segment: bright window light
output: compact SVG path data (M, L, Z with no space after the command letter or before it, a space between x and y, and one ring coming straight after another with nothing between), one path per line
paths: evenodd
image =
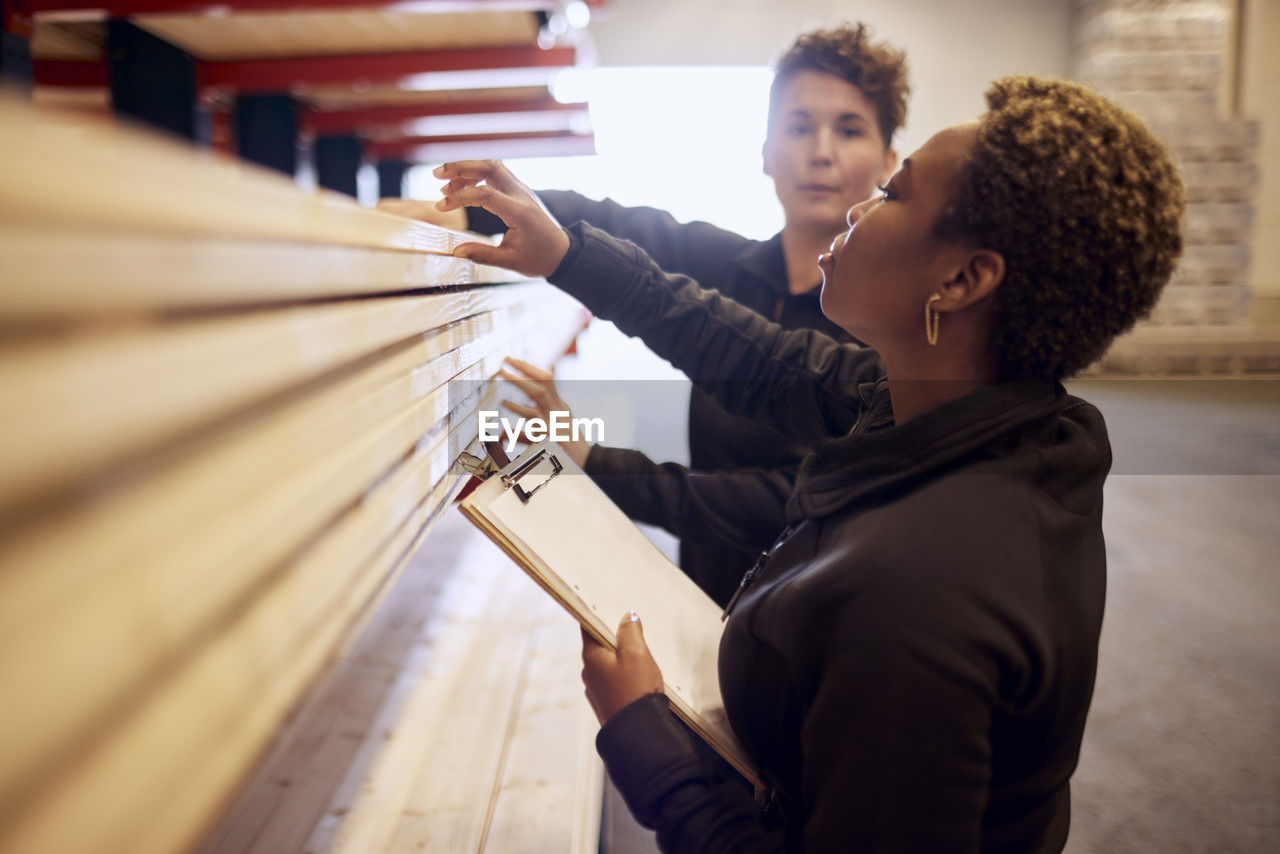
M666 210L682 221L704 220L754 238L766 238L782 228L782 213L774 195L771 181L762 173L761 150L765 132L770 69L762 67L703 67L695 68L622 68L594 69L577 76L583 89L565 100L588 98L598 154L594 156L513 159L508 163L520 179L536 189L572 189L595 198L609 197L625 205L648 205ZM409 178L410 195L420 198L437 198L439 183L427 169L414 169Z
M581 0L573 0L565 6L565 15L570 26L576 28L582 28L586 27L590 20L590 10L586 3Z

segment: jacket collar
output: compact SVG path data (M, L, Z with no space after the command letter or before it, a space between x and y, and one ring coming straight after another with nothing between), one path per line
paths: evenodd
M1026 380L984 387L898 426L893 425L887 378L857 387L861 400L859 421L848 435L821 443L803 460L786 514L791 521L821 517L859 506L875 505L911 490L964 463L976 460L989 448L1033 423L1083 404L1088 410L1085 439L1098 455L1098 464L1109 466L1110 454L1100 416L1094 408L1068 395L1060 384L1045 380Z

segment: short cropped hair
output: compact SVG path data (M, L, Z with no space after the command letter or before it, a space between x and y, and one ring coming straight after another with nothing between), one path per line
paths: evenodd
M1151 312L1182 251L1183 185L1165 147L1135 115L1084 86L1064 81L1017 76L994 81L985 94L988 111L980 117L975 143L954 198L935 222L935 234L942 238L966 238L1002 254L1006 275L995 293L995 351L1001 379L1070 377L1100 358L1115 338Z
M811 70L829 74L844 80L859 89L875 108L878 127L887 148L906 117L907 99L910 92L905 54L885 42L872 42L872 30L865 24L844 24L834 28L813 30L800 35L775 63L775 73L770 91L769 120L771 127L783 89L796 72Z

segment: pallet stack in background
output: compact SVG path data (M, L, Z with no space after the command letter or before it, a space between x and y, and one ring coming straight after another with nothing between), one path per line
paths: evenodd
M1072 76L1097 88L1140 115L1171 150L1187 189L1184 255L1150 318L1133 333L1118 340L1099 367L1111 375L1201 375L1206 376L1270 374L1280 370L1280 339L1272 321L1258 326L1251 314L1254 303L1250 271L1263 161L1260 145L1261 124L1243 109L1238 53L1244 49L1243 8L1226 0L1190 3L1167 0L1138 4L1115 0L1073 0Z

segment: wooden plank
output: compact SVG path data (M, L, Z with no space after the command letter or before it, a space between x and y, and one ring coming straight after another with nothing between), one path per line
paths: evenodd
M0 580L0 612L8 601L32 608L37 598L56 599L58 590L80 589L89 567L127 562L130 547L152 549L175 531L179 533L266 486L281 475L351 443L367 431L437 390L433 411L443 415L449 391L440 387L466 365L488 361L490 366L515 343L502 333L488 332L463 345L453 347L470 332L485 328L489 322L483 316L423 339L414 346L345 379L315 397L298 400L263 418L248 423L197 449L199 453L167 471L158 472L132 490L68 516L59 516L25 532L21 539L2 544L9 571ZM22 565L28 565L46 592L32 600L17 577ZM56 577L67 570L77 573L64 581Z
M420 13L372 9L345 12L299 8L281 12L245 12L219 17L200 14L152 14L136 16L137 24L203 60L260 59L282 57L479 47L537 43L537 20L526 9L512 10Z
M352 585L343 592L344 601L361 601L360 597L364 592L385 590L394 579L399 569L418 548L429 532L431 526L451 503L452 499L465 483L467 476L447 475L445 483L447 490L439 497L439 488L419 510L415 521L403 527L398 535L386 546L375 560L375 565L380 567L392 562L393 568L389 573L374 572L361 577L362 585ZM343 634L349 639L358 632L360 620L356 619L346 623L338 639L341 644ZM281 847L273 843L272 836L267 836L256 850L269 851L291 850L288 846ZM364 612L371 611L376 601L374 592L370 592ZM272 825L273 828L288 828L293 826L286 816L284 821ZM308 797L292 800L295 805L305 807ZM428 512L429 516L422 522L422 514ZM340 655L340 649L333 652L335 658ZM420 527L417 536L413 536L415 528ZM308 827L304 821L302 827Z
M201 850L207 852L305 850L377 850L404 821L393 807L402 801L409 776L428 774L439 765L435 754L421 744L444 707L465 707L457 698L472 668L457 663L479 654L468 645L488 651L494 647L492 622L509 623L513 618L494 612L494 601L517 607L518 615L536 608L537 602L523 603L503 580L513 567L467 526L471 539L470 551L449 557L460 573L447 601L435 612L443 618L425 632L373 725L354 731L364 740L343 770L344 778L326 803L316 799L315 791L324 787L318 779L334 773L297 758L254 786L267 804L258 803L253 817L242 814L227 819L232 829ZM598 842L599 800L603 771L590 740L578 760L585 767L575 776L579 789L575 796L574 838L582 843L582 850L595 851ZM482 831L488 796L476 799L451 827L468 839ZM549 335L530 359L546 364L562 350L561 336ZM314 749L335 733L321 721L311 729L308 744ZM350 756L352 731L344 726L342 755ZM487 744L493 734L481 727L475 736ZM310 823L315 823L304 845L299 840ZM308 786L296 789L293 784L301 776ZM493 703L491 692L478 702ZM593 719L587 733L595 732Z
M217 852L270 852L282 850L333 851L360 804L383 800L392 781L412 771L412 766L425 760L414 738L427 732L437 713L434 708L452 703L454 685L467 674L454 666L468 657L471 646L481 641L476 632L487 630L491 607L507 598L503 583L508 572L475 546L445 556L448 563L432 569L451 573L432 619L424 624L404 661L393 663L395 684L387 690L381 708L370 724L360 728L361 743L355 757L342 768L316 769L299 754L271 774L270 780L337 775L336 784L320 807L325 814L311 828L304 844L296 839L299 828L290 824L291 815L271 816L249 848L222 843L208 849ZM320 721L310 730L312 743L318 744L331 734ZM427 548L415 558L420 562L432 561Z
M575 778L577 788L571 797L575 808L572 854L597 854L601 848L601 830L605 768L595 748L595 738L599 728L597 720L588 705L586 712L582 713L584 722L581 726L586 738L586 747L578 751L578 768Z
M400 777L429 773L420 767L433 759L421 744L409 743L414 733L427 737L422 722L437 719L436 707L456 706L455 681L466 676L456 665L468 661L468 647L492 648L489 623L496 618L491 603L510 600L513 567L460 517L441 519L444 552L428 544L417 556L337 675L301 716L296 732L285 732L279 752L259 774L243 798L199 849L202 854L332 850L357 806L396 800L389 792L390 764L400 764ZM538 772L552 781L533 795L525 809L549 802L578 805L567 821L543 821L529 839L546 841L538 851L597 850L601 771L593 746L594 721L580 691L576 670L578 658L576 625L544 598L531 602L515 596L537 620L531 628L537 659L560 667L558 674L536 664L525 684L516 715L557 716L561 731L577 733L577 743ZM553 652L543 640L548 619L569 628L555 638L563 643ZM531 770L514 745L503 767ZM381 823L393 826L402 810L382 810ZM542 727L518 726L512 731L539 738ZM569 847L570 839L586 840L581 849ZM500 737L501 730L482 736L487 740ZM498 810L509 795L499 791Z
M537 85L457 90L437 90L419 91L402 89L393 84L371 81L369 87L356 91L349 85L331 84L312 86L308 93L308 101L317 109L344 109L355 106L422 104L435 104L461 102L471 103L487 100L499 100L542 97L550 94L547 85Z
M364 209L350 197L334 192L300 193L293 179L259 166L210 155L160 134L126 126L89 125L75 116L0 98L0 126L24 128L22 133L0 134L0 199L0 225L65 231L236 238L419 251L448 251L464 236L434 226Z
M107 749L99 734L101 726L132 726L139 702L159 690L148 686L171 679L199 651L201 642L239 612L254 607L273 578L273 565L305 545L327 518L365 506L370 492L384 488L379 473L439 424L439 402L458 403L446 386L375 429L346 442L342 454L324 458L292 477L205 513L200 502L179 500L227 487L217 476L228 462L208 449L183 466L107 496L73 526L64 517L28 534L0 556L7 570L0 578L0 635L0 682L23 700L0 737L6 762L0 818L27 812L30 800L68 774L81 772L81 754ZM511 349L533 359L546 360L533 345L562 347L541 313L528 312L523 322L542 324L543 339L492 344L489 359ZM458 442L475 432L472 405L465 405L451 414ZM212 687L196 680L180 689L204 697ZM118 535L132 528L138 534L122 547ZM494 362L478 369L477 378L492 373ZM263 442L257 446L265 450L281 442Z
M61 774L50 780L37 775L17 798L3 802L0 850L168 851L188 846L270 737L270 733L304 684L313 677L339 638L389 576L387 569L402 563L421 526L461 482L449 474L432 489L429 484L440 450L450 444L447 436L435 448L419 452L401 472L376 488L367 502L355 507L309 550L276 574L248 607L180 661L174 672L159 674L137 709L121 720L108 720L103 732L88 742ZM406 495L429 494L427 501L408 503L409 521L403 522ZM365 557L372 549L378 553L371 563ZM386 538L388 527L400 531Z
M320 457L315 464L247 493L226 487L219 477L224 469L243 476L230 462L239 446L228 447L225 455L203 455L97 507L74 525L53 519L0 554L7 571L0 578L0 682L19 699L0 735L0 750L7 758L0 784L4 798L23 786L27 775L104 709L123 703L135 686L252 594L262 575L357 499L440 424L454 403L444 374L429 385L435 389L391 418L350 440L341 451ZM242 466L267 465L260 452L278 442L252 442ZM489 365L471 366L454 381L480 380L493 370L497 355ZM473 399L452 412L474 435ZM449 459L437 459L438 477Z
M200 849L210 851L241 852L272 852L304 849L303 842L321 822L334 790L329 782L308 774L288 776L288 794L266 805L269 811L262 821L247 838L234 833ZM405 526L397 537L385 547L375 562L379 565L393 559L398 567L418 550L431 527L450 506L454 494L461 489L467 478L461 476L451 488L444 501L437 503L432 499L433 508L430 516L415 538L411 536L417 523ZM369 742L386 747L386 730L378 729L369 731ZM395 578L394 572L381 583L384 590ZM351 640L357 632L358 626L345 634ZM338 650L333 656L336 661L342 653ZM352 767L363 767L357 760ZM316 850L308 843L306 850Z
M348 302L86 335L69 342L54 340L0 351L0 447L6 474L0 482L0 514L38 493L63 488L74 478L128 454L155 453L157 443L180 436L240 408L250 407L392 346L406 344L436 328L479 313L511 309L546 285L518 285L439 295Z
M366 210L335 194L302 195L280 175L219 160L135 130L96 127L0 102L0 123L25 131L0 137L0 264L6 279L0 294L0 465L0 685L5 686L5 723L0 735L0 851L172 851L192 846L261 756L305 689L343 649L463 479L447 468L474 434L479 394L467 396L507 352L545 363L565 320L564 303L531 286L424 295L439 285L508 280L512 275L443 257L463 236ZM282 834L252 837L265 850L287 850L321 831L313 804L331 789L303 776L293 797L265 803ZM396 825L344 823L331 838L360 842L362 826L385 838ZM506 627L513 650L531 642L515 600ZM503 662L491 665L489 700L521 685L502 676ZM392 293L402 296L314 304L315 299ZM507 748L499 744L488 786L494 787ZM456 826L472 839L487 818ZM474 646L466 653L481 664L490 650ZM316 757L316 763L337 762L341 752ZM415 785L413 773L390 779Z
M333 839L333 850L355 852L403 850L405 830L421 827L428 833L411 841L412 850L475 851L482 835L488 803L505 746L501 737L511 714L530 638L530 600L508 584L509 574L495 573L489 595L472 595L473 608L450 618L450 625L428 673L418 685L402 719L390 733L379 758ZM411 812L415 789L422 785L424 776L442 791L430 814Z
M303 850L305 840L332 808L345 780L358 790L368 769L385 744L385 734L395 727L423 667L433 658L444 616L455 609L459 596L468 594L468 564L454 560L451 550L415 548L401 579L390 589L366 629L307 700L293 720L279 730L273 746L233 806L225 812L197 850L203 854L246 854L251 851ZM286 835L281 827L302 828L302 839ZM447 528L452 509L448 507L436 517Z
M493 812L481 850L495 854L554 851L592 853L598 849L603 770L594 748L596 722L581 689L581 640L577 623L545 595L536 605L537 621L528 677L524 682L510 735L510 748L494 798Z
M370 660L374 652L361 639L362 664L347 662L341 686L330 685L322 707L312 709L303 731L292 738L284 756L254 784L252 796L221 822L218 834L199 849L204 854L306 850L398 851L393 835L407 836L427 823L416 806L403 804L411 784L420 788L425 777L442 786L449 783L448 763L431 747L434 729L444 726L462 745L473 736L486 745L505 745L505 758L469 764L464 776L475 779L473 804L453 816L454 840L438 843L462 851L479 832L486 851L597 851L603 768L594 751L595 722L579 688L577 625L544 597L535 595L510 563L465 524L452 532L451 544L463 539L462 551L444 556L450 564L432 567L436 573L453 572L410 649L387 662ZM444 715L464 713L470 704L463 695L476 657L497 649L505 649L506 677L498 676L498 692L515 689L509 720L470 721L462 731ZM378 713L361 713L348 720L346 702L333 693L359 691L362 684L377 697ZM526 624L526 639L504 646L494 640L501 627L510 622ZM331 745L339 765L325 769L311 759ZM516 650L528 642L529 671L522 675ZM420 606L406 603L397 612L418 615ZM489 691L480 704L489 708L500 705ZM397 595L422 596L421 587ZM329 782L335 771L343 780Z
M514 273L460 259L421 252L376 247L328 245L204 235L163 236L152 233L35 228L19 223L0 222L0 263L5 271L5 287L0 290L0 319L5 323L44 323L122 313L142 315L215 307L220 309L343 296L385 293L422 288L520 281ZM464 240L451 234L438 249L443 252ZM368 216L383 219L390 215L366 210Z
M30 50L33 58L48 59L70 59L90 61L101 61L104 55L106 39L106 28L101 22L56 22L43 19L33 21L34 31L30 41Z

